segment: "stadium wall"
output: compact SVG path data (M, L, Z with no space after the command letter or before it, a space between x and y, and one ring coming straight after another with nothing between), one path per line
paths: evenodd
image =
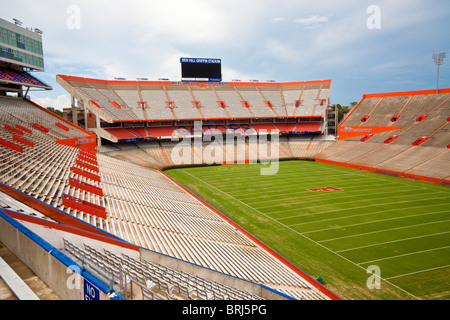
M109 293L109 287L83 268L52 245L10 216L2 209L0 209L0 241L3 243L22 261L63 300L85 300L85 286L89 285L97 290L99 300L110 300ZM117 293L110 299L119 300L124 300L122 296ZM73 286L67 285L72 283ZM73 279L76 279L74 284Z

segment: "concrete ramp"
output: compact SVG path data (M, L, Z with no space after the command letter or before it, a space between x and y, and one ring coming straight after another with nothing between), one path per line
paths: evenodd
M38 297L28 286L16 273L0 256L0 276L5 282L17 297L20 300L40 300Z

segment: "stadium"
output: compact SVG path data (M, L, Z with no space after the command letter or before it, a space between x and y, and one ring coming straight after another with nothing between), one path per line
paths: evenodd
M337 107L330 103L332 79L289 82L222 81L220 59L180 57L181 75L179 81L136 79L101 79L58 74L55 81L71 96L71 105L60 117L28 98L29 89L53 90L50 86L32 75L32 71L44 71L41 33L0 19L0 153L0 241L1 299L40 300L294 300L340 300L344 299L403 300L448 300L449 255L450 153L450 88L364 94L356 105L339 123Z

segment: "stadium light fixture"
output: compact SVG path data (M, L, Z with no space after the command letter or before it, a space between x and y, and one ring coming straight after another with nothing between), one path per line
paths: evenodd
M437 66L437 87L436 94L438 94L439 86L439 69L440 65L442 65L444 60L446 56L446 54L444 51L443 53L435 54L433 54L433 58L435 63Z
M23 22L17 19L13 18L13 20L15 24L15 25L20 26L22 26L23 23L21 23Z

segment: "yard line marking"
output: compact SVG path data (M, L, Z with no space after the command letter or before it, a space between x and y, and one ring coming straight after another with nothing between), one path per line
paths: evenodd
M401 277L416 274L431 271L445 268L450 267L450 265L445 265L447 266L444 266L433 268L428 269L419 271L406 274L404 274L387 278L384 279L388 280L386 279L392 279Z
M342 219L350 218L358 216L363 216L381 213L393 211L403 210L406 208L395 208L391 209L379 211L360 214L355 214L353 215L340 217L325 219L311 221L300 223L292 224L288 224L288 226L305 225L305 224L318 223L326 221ZM406 209L414 209L426 207L437 206L444 205L441 203L438 204L424 205L413 207L409 207ZM301 216L308 216L322 214L320 213L310 213L312 214L307 214ZM446 212L448 211L444 211L442 212Z
M380 177L373 176L370 176L370 178L386 181L394 183L406 185L422 189L427 189L429 188L422 187L415 185L407 184L400 181L391 181L387 179L385 180ZM331 170L342 172L347 172L346 170L338 169L340 168L334 165L331 165L330 167L330 171ZM368 176L352 172L352 174L357 175L364 176L367 178ZM443 191L437 190L439 192L444 192L448 194L448 192L447 191ZM397 178L399 178L398 176Z
M355 195L356 194L347 194L352 191L348 191L344 189L346 195L342 195L338 193L337 192L338 196L336 197L329 197L312 200L305 201L303 202L308 202L330 200L339 199L343 198L359 196L374 195L379 194L392 193L392 191L388 191L379 193L365 193L363 194L359 193ZM257 204L259 204L265 202L284 200L299 199L300 197L293 197L289 198L274 199L266 200L259 200ZM301 197L301 198L301 199L308 198L317 198L321 196L323 194L318 194L310 193L308 194L310 195ZM412 190L405 189L401 190L396 189L397 192L412 192ZM259 209L263 208L267 208L265 207L259 207ZM387 189L389 188L383 188L383 190ZM396 186L392 188L398 188ZM294 202L297 203L302 203L300 202ZM357 192L359 191L355 191L353 192ZM333 194L332 192L331 195ZM253 198L248 198L251 199Z
M381 200L378 198L372 198L360 199L359 196L353 195L353 198L358 198L358 199L350 201L338 203L333 203L333 205L337 205L358 202L366 201L370 201ZM406 194L404 195L400 195L388 197L382 197L383 201L385 199L390 199L404 197L412 197L412 195L410 194ZM315 206L303 207L300 209L305 210L312 208L323 206L328 206L331 204L329 203L323 203L325 204ZM297 210L300 208L295 208L293 209L289 209L278 211L271 211L270 213L284 212L287 211ZM303 202L290 202L289 205L293 205L301 203L308 203L312 201L301 201ZM326 202L331 199L327 198L326 199L322 199L314 200L313 201L317 201ZM274 205L265 207L259 207L258 209L281 206L279 204L278 205ZM337 198L338 199L350 197L352 196L342 196ZM391 193L392 195L392 192L385 192L381 193L377 193L380 194ZM378 194L376 193L372 193L374 194L369 194L371 195ZM434 193L431 189L430 193ZM421 191L423 196L423 191ZM398 193L397 191L396 194Z
M270 183L270 187L258 188L258 190L263 189L271 189L281 185L286 187L286 181L294 180L295 184L293 182L290 187L297 187L301 188L308 184L318 184L323 181L327 183L327 184L332 183L336 181L340 183L349 183L350 186L359 185L353 182L362 180L360 179L351 179L349 178L342 182L342 177L337 177L334 179L329 177L325 177L322 179L314 179L302 180L301 177L293 177L291 178L287 178L283 179L277 178L273 180L260 180L266 183ZM226 180L215 180L210 183L219 183L223 186L229 187L231 188L237 185L242 186L248 185L246 183L238 182L234 182L234 181L227 183ZM363 181L360 185L369 185L367 181ZM250 186L253 182L254 185L254 181L250 181Z
M334 254L344 260L365 271L366 269L358 265L354 262L347 258L319 243L313 240L308 237L297 231L269 216L265 214L243 202L237 199L225 192L211 185L207 182L189 173L182 169L182 171L194 178L229 197L255 211L269 219L279 224L293 232L310 241L320 247ZM380 279L385 281L394 287L404 292L417 300L422 300L404 289L396 285L391 283L385 279L379 277Z
M299 210L307 210L311 208L315 208L323 206L328 206L331 204L326 204L313 206L297 208L288 209L268 212L268 214L271 214L283 212ZM406 203L416 201L423 201L423 199L417 199L415 200L401 201L391 202L387 202L374 204L363 206L364 207L376 206L385 205L390 205L402 203ZM368 201L374 201L378 199L365 199L363 200L359 199L357 200L350 201L338 203L333 204L335 205L335 206L343 204L356 203ZM405 195L401 196L397 196L389 197L389 199L399 198L406 197L410 197L410 195ZM441 199L448 198L446 197L437 197L435 198L429 198L425 200ZM345 210L351 210L357 208L363 208L361 207L353 207L349 208L342 209Z
M348 178L343 182L341 174L334 176L329 174L323 177L323 179L311 178L313 179L305 179L305 177L301 175L297 176L297 175L288 179L298 179L300 184L304 184L312 182L323 181L321 180L328 181L335 181L333 180L341 181L344 183L350 182L352 187L355 183L351 181L362 181L362 185L370 185L367 181L373 179L383 181L382 185L391 184L401 184L415 189L419 188L420 189L427 189L429 188L420 187L415 185L400 183L396 181L392 181L385 179L370 177L365 176L352 173L344 173L344 175L358 176L354 179ZM285 184L284 180L279 183ZM442 192L444 191L436 190L436 192ZM222 179L214 181L224 181ZM322 175L319 176L322 177Z
M299 178L312 179L318 177L333 177L352 176L355 174L347 172L338 174L334 174L317 172L313 172L309 169L302 171L288 172L279 171L274 175L269 175L261 177L264 179L274 179L278 177L282 177L287 176L295 178ZM223 172L219 174L214 175L206 175L203 177L208 179L212 176L212 181L221 180L227 180L236 178L241 179L256 179L260 178L260 167L258 171L250 172L245 173L247 174L231 173Z
M246 170L242 170L245 169L241 167L242 171L239 173L234 172L236 171L231 172L217 173L201 173L197 172L197 176L200 178L208 178L211 176L216 176L229 175L234 176L237 174L247 175L246 174L254 172L255 174L259 174L260 172L260 168L264 165L260 165L260 166L249 167L251 166L245 167ZM303 168L298 166L297 165L295 170L296 172L305 173L309 173L311 169L307 168ZM325 168L326 169L317 169L316 167L315 172L323 172L324 174L328 174L329 170ZM222 166L217 166L218 169ZM307 163L303 162L302 165Z
M321 243L325 242L332 241L340 239L349 238L353 237L360 236L377 233L388 231L403 229L413 227L422 226L426 225L431 224L446 222L450 221L450 220L439 220L441 221L436 221L418 224L415 225L405 226L395 228L385 229L369 232L340 237L332 239L321 240L317 241ZM362 223L360 224L356 224L354 225L368 224L366 223ZM385 219L387 220L391 220L396 219L398 218L395 218L391 219ZM312 233L310 232L304 232L307 233Z
M409 253L405 254L398 255L387 257L369 261L361 262L357 264L359 265L376 262L379 261L387 260L405 256L417 254L432 251L439 250L443 249L450 248L450 246L444 246L446 247L441 247L430 249L419 251Z
M450 231L445 231L447 232L444 232L432 234L420 236L407 238L396 240L378 243L364 246L356 247L342 250L338 250L335 252L343 252L361 249L364 248L376 246L385 244L411 240L416 239L434 236L437 235L445 234L450 233Z
M292 216L286 217L278 218L275 220L282 220L286 219L299 217L307 215L321 214L340 211L352 210L357 209L361 209L375 206L390 205L404 203L408 203L416 201L424 201L424 200L424 199L416 199L416 200L403 201L399 201L391 203L381 203L363 206L357 207L347 208L343 208L334 210L324 211L316 213L303 214L299 215ZM429 200L442 199L447 197L438 197L436 198L431 198L425 199L426 200ZM283 211L279 211L277 212L272 212L268 214L271 214L281 212L285 212ZM438 204L441 205L443 204ZM401 208L404 209L406 208Z
M293 192L283 192L278 188L274 189L274 186L266 187L260 187L256 189L252 192L247 191L241 199L254 199L268 195L287 194L285 195L294 194L311 194L311 190L307 190L309 185L301 185L299 184L294 187L290 187L290 190L296 190ZM355 192L361 189L352 184L348 185L339 184L339 186L347 192ZM379 184L369 185L371 186L380 186L386 184ZM266 189L272 189L274 190L265 191L262 195L261 192ZM327 180L327 183L333 184L332 181ZM231 194L234 190L230 190ZM239 191L239 195L243 194ZM255 196L255 194L259 195L261 196ZM357 190L351 190L355 188ZM252 196L246 196L250 194ZM363 184L366 186L368 184ZM373 190L368 188L367 188L369 190Z
M362 180L366 181L371 179L374 177L369 177L362 175L356 175L356 177L354 173L341 173L338 175L334 175L329 173L327 174L322 174L318 175L310 174L310 172L301 173L301 174L297 172L294 176L292 173L286 174L277 173L276 175L266 176L262 177L262 179L267 180L274 180L281 176L282 177L286 175L290 177L289 180L296 179L303 179L300 181L308 181L310 180L315 181L319 177L327 180L333 178L342 180L342 176L355 176L355 179ZM232 177L231 181L238 179L247 179L245 180L253 179L257 179L257 178L261 179L260 176L250 176L252 177L244 176L239 176L233 175L229 177ZM211 179L212 182L221 181L225 181L230 180L228 176L224 174L220 175L221 179ZM390 183L397 184L399 183L395 181L385 180L378 178L374 180L381 180L386 183ZM412 184L408 186L414 187ZM208 175L208 180L210 179Z
M443 211L439 211L427 212L416 214L412 214L408 216L401 216L392 218L369 221L358 223L342 225L339 226L322 229L309 231L305 231L305 233L312 233L331 230L335 229L351 227L358 226L365 224L369 224L374 223L387 221L394 220L409 218L414 217L426 216L428 215L441 213L450 212L450 210L445 210ZM341 237L344 238L349 237L351 236L347 236L345 237ZM329 241L327 240L319 240L322 241ZM389 230L387 229L382 229L385 230ZM338 239L340 238L336 238L334 239Z
M271 191L266 192L263 194L259 196L243 197L239 199L243 200L252 199L256 199L261 197L265 197L269 192L272 196L273 193L278 194L283 194L287 195L294 194L304 194L302 193L308 194L312 197L318 196L314 194L313 195L311 191L307 190L307 186L299 185L299 189L300 188L302 187L306 189L303 191L285 192L281 191L278 189ZM354 186L353 184L349 185L345 185L339 184L340 188L344 188L345 193L358 192L360 191L360 187L359 189L358 186ZM384 186L387 184L383 184L381 183L379 184L367 185L371 187L373 186L375 188L368 188L366 183L364 189L369 191L374 189L377 190L380 188L377 186ZM268 188L258 188L257 194L261 194L260 190L267 189L273 189L270 187L266 187ZM398 188L398 186L393 186L389 187L385 187L382 189L394 188ZM356 187L356 190L352 190L355 189Z
M334 184L333 182L329 182L326 186L324 183L311 185L302 185L295 188L287 187L293 192L287 192L287 190L275 189L277 190L261 192L264 190L269 188L257 188L254 194L250 195L247 191L240 199L259 203L287 199L308 199L306 198L316 199L320 202L321 197L328 196L323 199L334 199L334 197L329 197L329 195L336 195L340 194L331 192L327 193L320 193L311 191L311 186L317 187L339 186L342 192L340 198L354 197L360 195L361 188ZM368 191L373 190L380 190L379 186L374 186L374 188L363 188ZM404 189L399 192L414 192L414 190ZM376 194L374 193L368 193L363 195ZM272 199L266 199L269 195ZM283 196L289 196L289 198L283 198ZM389 189L390 187L387 187L383 189ZM242 189L239 193L242 194ZM391 187L395 188L399 187Z
M218 181L228 180L232 179L232 181L237 180L242 180L261 179L260 171L256 171L254 176L250 175L238 175L230 173L230 174L225 173L221 174L213 175L204 177L213 182ZM275 175L261 176L265 180L277 179L277 178L286 176L291 177L288 179L296 179L306 177L301 174L308 174L307 178L322 177L326 178L326 174L315 174L317 175L310 174L310 171L306 171L302 172L296 171L296 175L293 176L292 173L287 172L285 173L281 173L279 172ZM348 176L353 175L350 173L346 173L339 176ZM214 176L221 177L219 178L214 178Z

